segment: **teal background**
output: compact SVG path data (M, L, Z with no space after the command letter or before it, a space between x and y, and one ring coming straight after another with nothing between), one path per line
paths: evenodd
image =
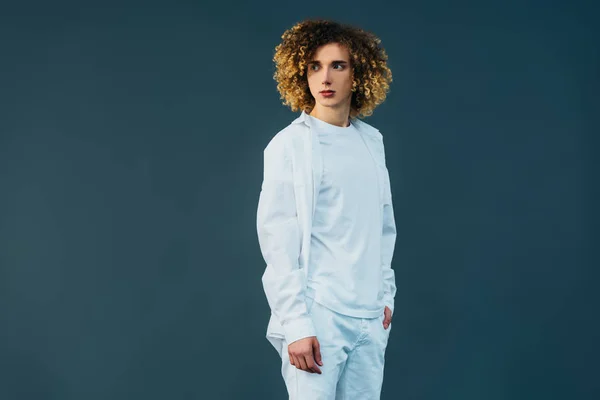
M365 120L383 132L394 200L398 233L394 262L398 292L381 399L599 399L597 262L594 231L598 193L594 170L598 107L598 8L594 2L544 1L461 1L305 3L154 2L5 2L0 11L0 399L145 399L281 399L286 397L277 354L264 338L269 312L260 281L264 266L256 237L255 217L262 176L262 151L272 136L298 116L281 105L273 78L272 54L284 30L306 17L323 17L356 24L379 35L395 77L387 101Z

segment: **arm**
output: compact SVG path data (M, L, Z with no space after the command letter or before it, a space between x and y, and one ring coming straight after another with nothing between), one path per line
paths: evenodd
M394 309L394 298L396 293L395 274L391 266L395 246L396 236L396 228L394 215L390 181L387 167L385 173L384 199L381 244L381 259L382 275L384 283L384 303L393 313ZM385 163L385 155L384 157L384 165Z
M274 137L264 151L264 176L259 199L257 214L257 230L260 248L267 265L262 277L263 287L272 313L278 318L284 329L286 341L290 344L300 339L316 335L312 320L307 312L304 294L305 279L303 271L299 267L301 240L296 210L292 165L280 137Z
M383 279L384 281L384 304L389 307L392 312L394 311L394 298L396 293L395 276L394 270L391 267L391 263L395 246L396 232L393 209L391 202L384 205L382 236L381 241L382 241L381 250Z

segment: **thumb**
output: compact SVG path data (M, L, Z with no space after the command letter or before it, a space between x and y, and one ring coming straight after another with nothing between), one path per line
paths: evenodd
M315 341L313 343L314 357L319 366L321 366L323 365L320 351L320 345L318 341L318 340L315 339Z

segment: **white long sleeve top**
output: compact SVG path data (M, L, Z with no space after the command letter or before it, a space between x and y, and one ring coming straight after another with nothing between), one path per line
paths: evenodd
M267 330L267 338L281 355L280 339L285 339L289 343L307 337L316 335L312 321L307 311L305 299L307 294L314 294L308 286L309 282L313 220L316 215L319 191L324 174L323 154L314 119L304 112L292 123L274 136L264 150L264 172L257 212L257 230L260 248L267 267L262 277L263 286L272 313ZM382 303L393 311L396 289L394 272L391 266L396 236L396 232L389 177L385 162L385 154L382 135L378 130L358 118L351 122L360 135L375 166L375 171L379 204L380 239L379 264L381 271Z
M361 318L376 318L384 311L382 270L380 262L382 222L380 210L379 187L377 180L377 167L356 127L351 123L347 128L333 125L309 115L321 146L323 164L322 175L311 232L311 252L307 274L307 288L306 295L324 306L344 315Z

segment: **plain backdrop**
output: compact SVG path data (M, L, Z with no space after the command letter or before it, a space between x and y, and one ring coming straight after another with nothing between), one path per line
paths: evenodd
M0 399L120 400L129 399L286 399L278 355L264 338L269 312L260 279L265 267L258 245L255 222L263 168L262 151L272 137L298 116L282 105L273 78L273 52L285 29L306 18L327 18L360 26L377 34L386 48L394 78L388 98L366 121L383 132L398 232L393 266L397 282L396 310L388 350L382 399L447 400L590 399L599 397L597 340L600 336L592 214L598 198L592 171L593 119L597 117L599 69L597 7L592 1L367 1L341 2L94 2L5 2L0 9Z

